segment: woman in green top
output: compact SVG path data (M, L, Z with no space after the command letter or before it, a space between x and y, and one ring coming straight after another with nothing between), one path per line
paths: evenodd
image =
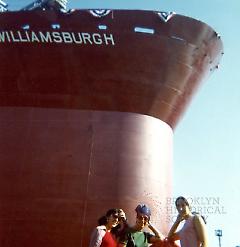
M132 227L127 227L124 232L120 239L119 247L147 247L149 243L154 243L162 241L163 238L160 232L159 232L152 226L150 222L151 210L144 204L139 204L136 208L135 210L137 214L136 217L136 222L134 226ZM148 233L143 231L143 230L146 226L147 227L151 230L153 234Z

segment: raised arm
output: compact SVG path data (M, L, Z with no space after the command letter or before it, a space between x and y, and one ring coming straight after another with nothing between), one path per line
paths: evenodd
M154 234L156 238L163 240L164 238L163 234L154 227L150 221L148 223L148 227Z
M170 230L168 234L168 238L175 241L175 240L179 240L179 235L177 231L177 229L180 223L183 219L182 215L179 214L177 217L176 221L175 221Z
M148 224L148 228L153 232L154 236L151 236L150 239L150 243L154 243L158 242L163 241L165 237L164 236L164 235L153 226L149 220Z

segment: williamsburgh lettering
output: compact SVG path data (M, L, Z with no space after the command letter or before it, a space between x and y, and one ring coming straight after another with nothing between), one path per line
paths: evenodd
M16 42L23 43L57 43L85 45L99 45L114 46L115 42L113 34L100 33L96 33L78 32L79 33L71 32L55 32L57 31L52 32L46 31L47 32L37 31L39 32L31 31L0 31L0 43L18 43Z

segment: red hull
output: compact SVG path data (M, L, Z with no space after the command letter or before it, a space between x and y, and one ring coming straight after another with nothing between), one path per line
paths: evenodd
M149 11L115 11L102 18L94 17L86 11L76 11L70 14L54 12L32 11L34 12L13 12L1 14L0 51L0 106L1 130L0 155L1 237L3 246L87 246L89 235L97 220L109 207L121 207L128 213L130 222L134 220L133 209L138 202L144 202L150 205L153 210L153 220L165 233L168 228L164 203L166 198L171 195L172 128L176 125L200 82L216 68L222 53L222 42L213 30L201 22L185 17L176 15L166 23L161 22L157 14ZM154 34L134 32L134 27L142 27L154 30ZM106 26L107 30L99 30L99 24ZM53 24L60 29L50 30Z

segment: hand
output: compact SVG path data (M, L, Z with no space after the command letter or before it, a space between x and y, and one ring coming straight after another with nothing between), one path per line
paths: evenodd
M184 220L185 215L183 214L178 214L176 221L180 223L180 222Z
M122 222L126 222L127 218L126 220L126 215L124 211L121 209L119 209L119 215L118 213L119 217L119 221Z

